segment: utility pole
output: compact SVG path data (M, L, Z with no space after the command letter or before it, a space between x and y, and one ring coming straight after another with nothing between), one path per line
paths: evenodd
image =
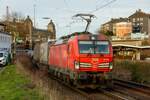
M36 4L33 5L34 11L34 27L36 27Z
M33 5L33 15L34 17L33 28L36 28L36 0L34 0L35 2ZM30 41L31 49L33 49L33 30L30 35L31 35L30 38L31 36L30 40L31 39Z
M9 19L9 7L7 5L6 10L6 20L8 23Z

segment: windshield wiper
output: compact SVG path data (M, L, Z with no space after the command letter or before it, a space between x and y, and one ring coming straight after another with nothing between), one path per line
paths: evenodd
M87 52L87 56L90 56L91 55L93 50L91 49L93 48L90 48L88 54Z

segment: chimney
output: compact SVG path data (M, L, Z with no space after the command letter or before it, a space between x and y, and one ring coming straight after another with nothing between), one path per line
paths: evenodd
M139 12L141 12L141 9L138 9Z

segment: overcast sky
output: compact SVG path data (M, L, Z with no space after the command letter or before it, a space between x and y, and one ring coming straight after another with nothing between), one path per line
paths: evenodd
M135 12L136 10L141 9L145 12L148 13L150 13L150 0L113 0L116 1L110 4L105 7L102 6L104 6L109 2L114 1L112 0L0 0L0 18L2 18L2 16L6 14L6 6L9 6L9 10L10 14L12 11L20 12L25 16L29 15L33 20L34 16L34 6L32 5L37 5L35 6L36 22L36 27L46 29L46 27L49 21L48 19L43 19L43 17L48 17L52 19L56 25L57 37L61 36L65 34L69 34L71 32L79 31L83 31L85 27L85 22L83 21L78 21L74 19L72 19L72 16L78 13L88 13L97 9L100 8L102 8L92 13L97 17L97 18L93 20L91 25L90 27L90 31L92 32L96 32L100 26L102 24L108 21L112 18L127 17Z

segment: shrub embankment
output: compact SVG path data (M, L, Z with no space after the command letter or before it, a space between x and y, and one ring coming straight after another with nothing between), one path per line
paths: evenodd
M150 76L149 78L150 74L150 62L141 61L137 61L123 60L115 60L114 65L114 69L113 71L114 77L119 78L126 80L129 80L141 83L150 84Z

